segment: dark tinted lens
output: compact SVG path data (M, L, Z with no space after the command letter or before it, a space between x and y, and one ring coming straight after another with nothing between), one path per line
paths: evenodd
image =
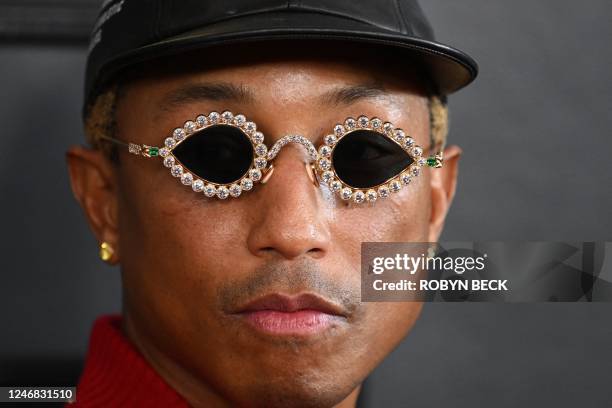
M358 130L345 135L338 143L334 149L332 156L332 162L337 175L347 185L358 188L369 188L379 185L396 176L409 166L414 160L396 143L380 133L367 130Z
M208 181L220 184L227 184L239 180L250 168L254 155L252 144L242 131L234 127L226 125L215 125L193 134L174 149L173 153L186 168L197 176Z

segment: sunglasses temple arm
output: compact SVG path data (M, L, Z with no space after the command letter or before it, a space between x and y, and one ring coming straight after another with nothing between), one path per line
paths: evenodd
M120 146L129 147L129 144L118 139L113 138L105 135L101 135L97 138L105 140Z
M98 137L110 142L123 147L127 148L129 153L136 155L147 157L157 157L159 154L159 148L157 147L145 145L140 145L133 143L127 143L121 140L110 137L108 136L102 135Z

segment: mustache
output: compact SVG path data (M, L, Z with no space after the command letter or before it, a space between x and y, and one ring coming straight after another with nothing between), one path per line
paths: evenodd
M361 304L361 288L359 280L351 279L339 279L325 272L317 262L311 259L304 259L296 262L278 261L270 261L256 268L248 277L224 283L217 291L217 297L220 309L227 313L237 310L241 306L254 299L273 293L279 293L291 295L301 293L312 293L320 296L331 302L335 303L343 308L350 317Z

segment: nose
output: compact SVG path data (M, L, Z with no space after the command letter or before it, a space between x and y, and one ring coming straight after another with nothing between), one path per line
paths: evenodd
M318 259L322 257L328 252L330 243L330 233L327 216L318 189L314 186L307 173L305 165L308 160L308 154L302 145L286 145L274 160L274 173L265 185L260 186L260 194L254 208L254 217L248 237L249 251L259 257L278 257L291 260L305 255Z

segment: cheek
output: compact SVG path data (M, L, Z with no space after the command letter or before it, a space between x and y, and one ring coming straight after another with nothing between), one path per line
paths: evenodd
M147 192L136 187L126 194L120 209L121 247L122 252L129 252L122 259L123 274L125 295L131 298L127 303L140 308L142 313L158 316L167 321L176 321L176 327L191 328L202 327L202 321L188 321L197 316L200 320L208 315L202 311L214 309L215 289L227 275L236 274L234 257L243 258L247 231L243 224L248 216L239 201L228 202L208 199L171 182L166 195L161 191L153 198L144 199L141 195Z
M152 163L147 167L129 162L126 166L126 174L121 177L121 198L119 202L121 241L128 249L141 248L149 253L142 263L154 258L160 262L186 263L194 259L202 258L200 265L196 262L191 266L204 267L203 258L206 254L211 254L210 259L219 258L219 254L227 253L227 249L233 246L238 246L245 233L240 221L245 217L245 211L239 200L225 201L210 199L195 193L170 176L165 168L159 168L159 163Z
M403 186L402 190L385 199L380 199L373 204L357 205L349 205L335 217L334 231L341 241L358 243L365 242L420 242L427 241L430 213L430 196L428 178L424 173L407 186Z
M381 354L381 359L387 356L402 340L412 328L419 316L423 306L422 302L379 302L377 303L370 303L368 311L371 322L369 328L371 331L371 337L376 339L376 347Z
M210 200L188 191L184 194L175 193L176 196L183 196L184 201L172 198L153 203L144 204L139 210L140 216L132 217L123 230L122 236L129 246L140 246L160 262L167 265L158 264L156 269L165 270L179 269L194 274L206 273L211 267L222 268L224 259L227 254L234 254L244 249L246 230L244 226L245 214L240 203ZM169 268L160 268L160 266L169 266ZM184 197L187 193L190 197Z

